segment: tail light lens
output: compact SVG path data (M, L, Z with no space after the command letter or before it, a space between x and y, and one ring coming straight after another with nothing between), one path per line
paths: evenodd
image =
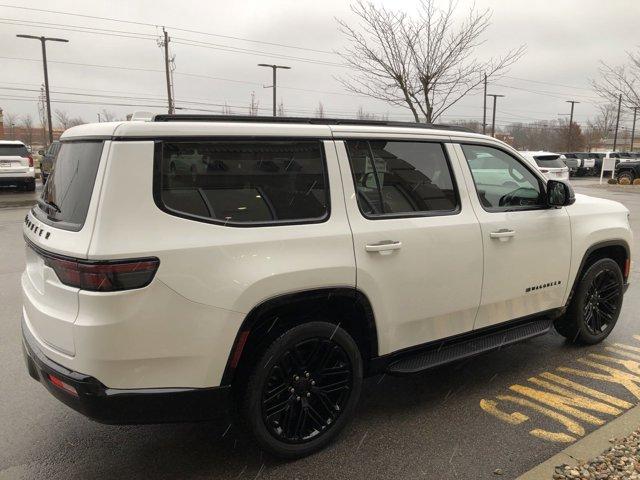
M53 256L43 255L45 265L53 269L61 282L66 285L85 290L104 292L118 291L145 287L151 282L160 263L158 258L149 258L120 261L92 262L74 259L61 258Z
M33 167L34 165L34 161L32 156L30 154L28 157L29 165L29 167Z

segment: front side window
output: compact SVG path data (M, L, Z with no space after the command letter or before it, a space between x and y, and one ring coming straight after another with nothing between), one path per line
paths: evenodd
M527 168L519 161L510 155L496 148L478 145L461 145L472 174L479 199L484 208L488 210L506 210L540 208L545 206L544 197L540 180Z
M448 162L441 144L435 143L404 141L370 140L348 140L346 144L360 209L365 216L372 217L386 215L414 215L452 212L458 209L458 200Z
M225 141L163 142L160 163L159 188L161 205L168 211L226 224L257 224L322 220L328 215L329 201L324 159L319 141L278 141L233 140Z

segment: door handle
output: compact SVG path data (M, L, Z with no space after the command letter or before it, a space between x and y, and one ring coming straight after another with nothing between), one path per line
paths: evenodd
M516 232L513 230L505 228L490 233L490 238L499 239L502 241L505 241L512 237L514 237Z
M364 249L368 252L378 252L382 255L387 255L392 253L392 251L400 249L402 246L402 242L398 241L384 240L379 242L371 244L366 244Z

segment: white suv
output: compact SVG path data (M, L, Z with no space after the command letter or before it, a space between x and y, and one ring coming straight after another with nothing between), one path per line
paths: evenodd
M29 191L35 191L35 171L33 158L25 144L19 141L12 141L2 140L0 143L0 185L15 185L20 186Z
M24 218L27 265L22 277L24 346L29 373L61 401L90 417L106 423L137 423L202 419L224 413L232 405L263 449L288 459L308 454L331 441L355 412L363 377L379 373L401 374L417 372L548 332L552 325L571 341L591 344L602 341L616 324L629 277L631 236L627 210L619 203L575 194L567 183L546 179L514 149L492 138L444 127L379 122L184 116L176 115L138 121L82 125L65 131L56 164L39 202Z

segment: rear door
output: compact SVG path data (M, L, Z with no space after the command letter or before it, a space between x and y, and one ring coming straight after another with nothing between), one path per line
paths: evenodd
M352 229L357 271L357 288L367 296L372 304L379 333L380 353L384 354L472 330L480 298L482 275L482 249L479 224L471 207L464 185L457 181L461 174L459 164L450 161L451 151L444 142L427 138L393 139L359 137L336 142L341 168L349 221Z
M26 269L22 277L24 301L24 317L35 334L56 352L72 356L75 352L71 327L78 313L78 289L62 284L52 269L45 264L44 256L50 254L75 258L86 258L94 222L99 194L99 187L110 142L94 141L77 141L62 144L58 160L58 167L50 177L36 206L26 215L23 229L26 241Z
M471 195L472 204L481 225L484 254L484 269L482 299L475 325L477 329L534 314L562 306L570 268L571 240L570 220L565 208L546 208L544 197L544 183L526 163L505 150L489 145L465 144L456 147L460 157L466 161L468 167L464 173L470 191L475 190L476 195Z
M7 144L0 143L0 174L7 174L7 175L19 173L26 173L29 168L29 153L26 147L21 144Z

